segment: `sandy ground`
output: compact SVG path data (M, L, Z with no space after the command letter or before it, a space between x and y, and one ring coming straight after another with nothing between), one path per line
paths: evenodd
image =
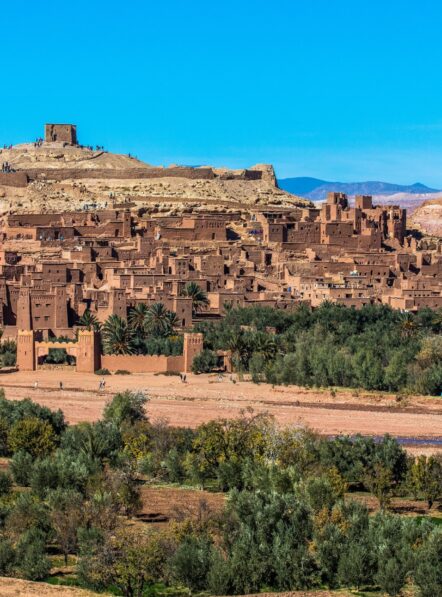
M4 387L7 399L22 399L28 397L53 409L61 408L69 422L94 421L100 418L105 403L111 399L114 393L127 389L145 391L150 397L148 412L151 419L166 418L170 424L194 427L211 419L238 416L243 408L252 407L255 412L268 411L282 425L307 425L321 434L358 433L369 435L381 435L387 432L397 437L418 438L428 438L429 445L433 439L442 439L442 398L418 397L407 398L405 403L398 403L393 395L362 393L348 391L338 392L333 398L329 391L318 391L295 387L275 387L265 384L256 385L250 382L232 383L226 375L221 382L217 376L201 375L188 375L186 384L180 381L179 377L149 374L135 374L123 376L105 376L106 388L104 392L98 392L99 377L93 374L81 374L69 370L41 371L33 372L14 372L0 375L0 387ZM63 381L63 390L59 389L59 381ZM412 448L421 452L425 447ZM34 389L34 382L38 382L38 388Z
M80 589L68 587L55 586L45 583L33 582L17 579L0 577L0 597L26 597L30 596L41 597L90 597L95 596L98 594Z
M40 583L8 578L0 578L0 597L26 597L30 596L49 597L56 597L59 595L62 597L91 597L99 594L93 593L80 589L68 587L55 586L44 583ZM308 591L310 592L299 591L283 593L261 593L255 597L334 597L350 597L351 593L344 590L342 591ZM109 595L109 593L99 593L102 595ZM256 596L246 596L250 597Z

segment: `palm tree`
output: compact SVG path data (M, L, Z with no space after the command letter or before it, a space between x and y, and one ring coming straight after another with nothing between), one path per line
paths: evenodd
M133 354L133 344L134 332L128 325L127 321L116 315L111 315L106 321L102 329L102 338L104 350L106 354L118 354L116 355Z
M197 312L204 309L210 303L205 292L196 282L189 282L185 287L182 293L183 296L188 297L192 299L192 308L193 314Z
M266 361L270 360L276 355L277 349L277 345L274 338L269 335L262 332L257 332L252 338L252 343L253 351L256 352L261 353Z
M88 309L83 314L78 321L78 325L84 328L89 331L95 330L93 331L99 332L101 328L101 325L96 316Z
M172 311L168 311L167 314L167 328L168 332L167 335L173 334L173 333L177 327L178 327L180 322L178 317L176 313Z
M227 348L232 352L232 361L240 377L242 377L243 372L246 367L250 353L250 348L246 336L242 330L233 330L228 339L227 344Z
M417 330L417 324L414 317L411 313L407 312L400 315L400 322L401 338L409 338L413 336Z
M153 303L147 310L144 321L145 322L144 327L145 331L153 335L160 336L167 336L170 332L169 313L170 313L162 303Z
M143 334L145 330L146 319L146 315L149 308L147 304L143 303L139 303L134 307L130 310L128 320L130 327L138 334Z

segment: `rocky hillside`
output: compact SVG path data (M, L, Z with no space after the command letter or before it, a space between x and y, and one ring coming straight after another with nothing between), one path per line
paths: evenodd
M311 205L309 201L279 189L272 165L258 165L242 170L231 170L207 166L194 168L177 166L155 167L129 156L94 150L79 146L64 146L53 143L43 143L43 145L23 144L0 150L0 163L8 163L13 172L0 174L0 209L1 213L30 211L39 212L77 210L87 206L91 208L103 208L114 204L133 203L137 208L144 207L159 211L208 208L222 210L250 206L302 206Z
M421 231L426 235L442 237L442 197L429 200L426 201L416 208L412 214L410 221L410 225Z

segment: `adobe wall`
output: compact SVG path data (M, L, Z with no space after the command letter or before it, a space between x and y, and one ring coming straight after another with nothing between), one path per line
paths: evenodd
M184 356L144 355L101 355L101 367L110 370L108 371L126 370L132 373L154 373L177 372L184 371Z
M49 143L55 142L62 143L67 143L72 145L76 145L77 141L76 126L71 124L56 124L50 123L45 125L45 141Z
M217 178L228 178L244 180L260 180L262 177L262 172L258 171L245 171L239 174L225 175L219 176L210 168L172 167L170 168L145 168L111 169L68 169L48 168L28 169L20 174L26 174L30 180L35 180L48 179L58 181L69 179L143 179L171 177L177 177L191 179L202 179L209 180Z
M15 187L26 187L28 183L28 175L24 172L0 172L0 185Z

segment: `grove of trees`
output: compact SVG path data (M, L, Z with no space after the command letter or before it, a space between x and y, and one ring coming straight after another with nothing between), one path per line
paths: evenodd
M229 309L222 323L197 323L196 330L204 333L206 354L201 372L207 370L206 364L217 350L231 350L235 368L239 374L249 372L254 382L265 381L274 384L292 384L323 387L342 386L357 388L436 395L442 394L442 313L424 309L415 314L401 312L385 306L365 306L358 310L326 302L314 310L303 305L290 312L264 307Z
M36 580L46 579L56 553L76 571L70 581L94 590L134 597L154 594L157 586L223 595L263 591L347 587L399 595L407 585L424 597L442 596L442 529L431 516L417 517L395 515L390 507L393 496L410 496L424 501L434 513L442 500L442 462L440 457L409 457L396 440L386 435L380 442L362 436L326 438L302 428L279 428L270 416L247 411L238 418L213 420L194 429L170 427L165 421L150 422L146 414L149 399L143 393L119 392L106 406L100 422L67 425L61 412L51 411L28 400L10 402L0 395L0 451L9 461L8 469L0 474L0 574ZM225 507L217 512L202 508L161 527L129 522L141 510L141 490L145 483L200 487L226 493ZM377 513L370 513L363 501L352 499L353 492L370 492L380 505Z

